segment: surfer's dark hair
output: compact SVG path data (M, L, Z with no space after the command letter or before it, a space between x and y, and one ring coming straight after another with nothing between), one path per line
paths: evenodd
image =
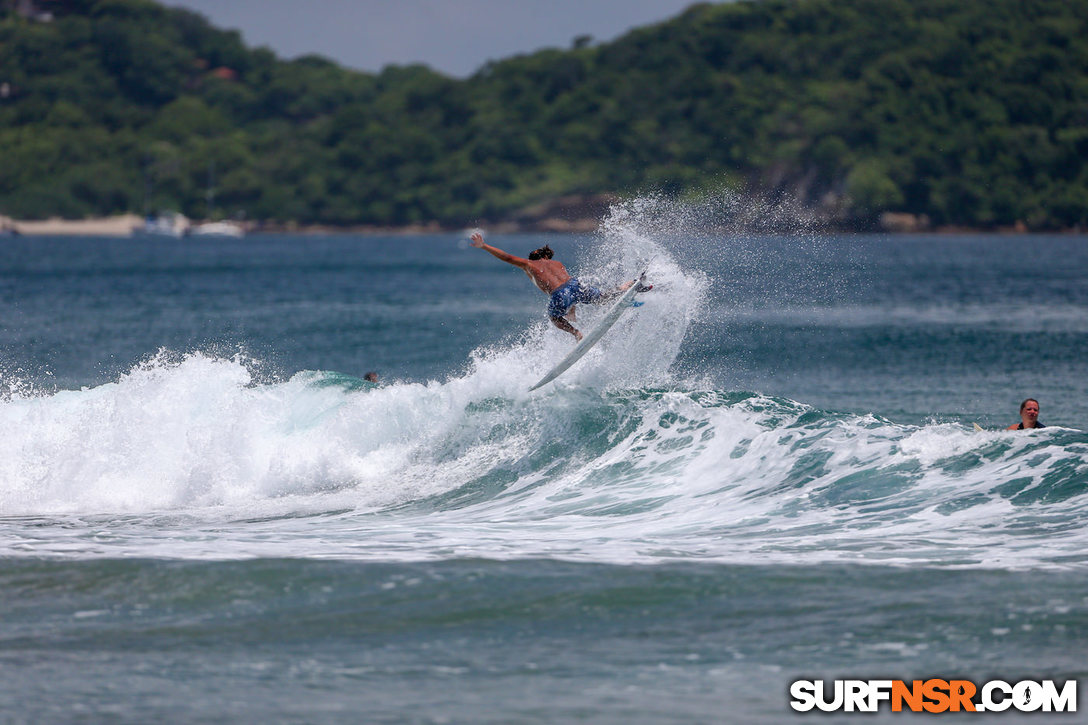
M531 260L552 259L553 257L553 251L548 245L531 251L528 258Z

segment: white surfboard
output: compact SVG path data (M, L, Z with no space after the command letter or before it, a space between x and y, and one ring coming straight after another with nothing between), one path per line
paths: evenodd
M635 281L616 301L604 316L591 331L584 336L565 358L554 367L539 381L529 388L529 392L537 389L552 381L572 366L592 348L616 322L626 309L632 305L633 299L640 286L641 274Z

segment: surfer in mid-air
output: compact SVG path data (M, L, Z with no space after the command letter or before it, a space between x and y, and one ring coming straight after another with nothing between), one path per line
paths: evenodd
M578 303L597 304L619 296L635 282L629 281L608 292L602 292L596 288L584 285L569 274L562 263L553 259L553 251L546 245L530 252L528 259L516 256L485 243L481 232L474 232L471 237L471 246L483 249L499 259L522 269L540 290L550 295L548 314L550 321L558 328L571 334L578 340L582 340L582 333L570 323L575 318L574 306ZM640 284L640 291L648 291L653 286Z

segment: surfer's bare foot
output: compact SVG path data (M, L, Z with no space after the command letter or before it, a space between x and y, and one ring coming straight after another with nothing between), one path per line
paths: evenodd
M573 333L576 339L576 340L580 342L582 340L583 336L579 331L575 330Z

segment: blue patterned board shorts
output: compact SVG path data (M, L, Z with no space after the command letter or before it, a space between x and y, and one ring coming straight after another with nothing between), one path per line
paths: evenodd
M577 279L571 278L568 282L552 292L548 307L548 313L551 318L560 318L566 315L570 308L577 303L595 303L601 298L602 294L598 289L582 285Z

